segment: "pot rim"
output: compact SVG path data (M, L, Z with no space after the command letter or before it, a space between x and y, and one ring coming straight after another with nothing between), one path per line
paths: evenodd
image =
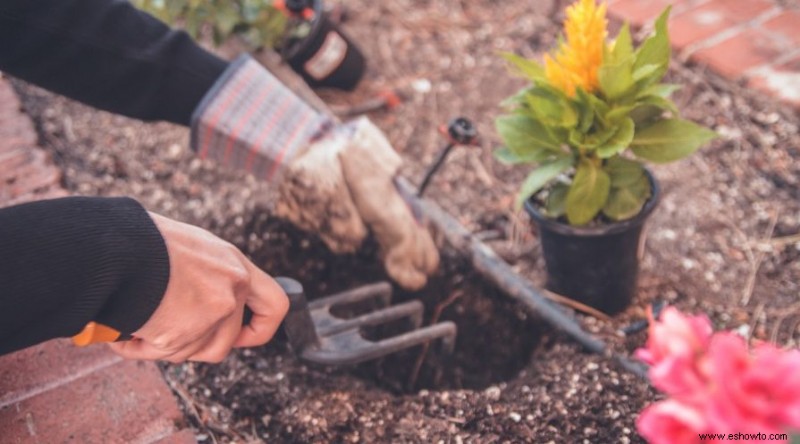
M584 237L604 236L624 232L636 227L643 225L659 202L661 197L661 189L655 177L649 169L645 167L644 171L651 185L652 194L641 210L635 217L621 221L611 223L593 227L577 227L566 224L545 216L542 212L540 212L532 202L531 198L527 199L524 204L526 211L537 225L550 231L564 235Z
M315 17L310 21L311 29L307 36L297 41L291 46L283 48L282 53L287 60L296 56L308 47L313 42L318 38L322 24L327 19L323 10L323 0L314 0L314 5Z

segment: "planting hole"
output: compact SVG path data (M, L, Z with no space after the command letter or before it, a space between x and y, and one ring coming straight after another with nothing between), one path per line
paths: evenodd
M453 321L459 328L453 355L442 354L439 341L431 343L428 349L419 346L373 361L354 366L350 370L356 375L397 393L427 389L455 389L462 388L481 389L498 382L513 379L530 360L542 334L541 323L524 312L523 308L483 282L466 265L455 258L444 256L439 271L422 291L409 292L393 287L392 305L416 299L425 305L423 326L430 325L432 316L438 316L438 321ZM299 280L304 286L308 299L312 300L341 291L387 279L377 255L376 245L370 242L355 255L334 255L317 239L267 215L260 215L250 222L247 231L254 234L244 249L257 264L274 276L288 276ZM368 339L381 339L409 331L409 322L404 319L379 326L362 329ZM343 318L351 318L376 309L372 303L359 303L335 308L333 314ZM423 353L425 358L419 366L418 361Z

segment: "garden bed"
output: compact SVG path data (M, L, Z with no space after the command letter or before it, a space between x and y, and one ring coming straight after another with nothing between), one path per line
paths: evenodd
M335 369L311 366L296 361L281 337L263 348L238 351L220 365L187 364L162 368L201 438L217 442L258 440L362 442L495 442L636 442L635 417L657 395L643 381L582 350L485 283L454 252L445 249L442 268L426 291L415 294L397 293L394 299L423 298L428 317L442 301L453 300L441 314L459 325L458 348L450 361L431 354L412 389L408 382L420 350L352 368ZM699 68L674 64L671 81L687 85L675 98L685 117L715 128L723 136L691 159L655 170L665 196L650 225L639 294L629 310L610 321L580 316L584 327L610 343L614 350L628 355L644 341L644 333L625 340L615 331L642 315L645 305L660 298L689 312L705 311L718 328L737 328L796 347L800 320L800 243L784 237L800 232L800 134L797 116ZM507 49L529 56L552 46L558 31L548 2L502 2L401 1L376 3L358 0L347 3L351 14L345 29L360 42L371 63L367 79L353 95L321 92L331 104L356 103L384 87L418 87L418 91L397 111L372 115L407 161L403 174L417 182L443 142L435 127L460 114L474 118L483 136L480 147L456 151L427 194L474 232L497 233L490 243L521 275L541 284L544 268L526 217L512 211L513 195L526 170L503 167L490 154L497 141L492 126L498 102L521 85L508 77L496 53ZM332 256L315 236L302 233L270 215L271 189L255 180L196 159L187 149L187 130L166 124L145 124L99 112L17 82L27 112L35 119L42 143L63 170L67 189L82 195L132 195L153 211L203 226L238 245L270 274L292 276L304 283L311 298L385 278L371 245L352 256Z

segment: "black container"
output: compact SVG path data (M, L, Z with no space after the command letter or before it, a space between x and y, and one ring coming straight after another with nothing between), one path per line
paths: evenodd
M635 218L596 227L574 227L544 216L531 200L526 201L525 208L537 226L547 269L547 288L552 292L563 295L609 314L616 314L628 307L637 290L639 263L644 247L643 229L646 221L658 203L660 190L649 170L647 174L651 185L652 195Z
M328 15L321 7L321 1L315 1L315 16L311 22L311 29L308 35L302 39L288 42L282 52L283 56L289 65L304 78L311 87L331 87L348 91L354 89L363 76L366 65L365 59L362 53L357 47L330 19Z

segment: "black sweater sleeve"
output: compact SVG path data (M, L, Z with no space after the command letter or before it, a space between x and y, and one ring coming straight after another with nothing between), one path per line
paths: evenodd
M31 203L0 209L0 355L57 337L74 336L92 319L126 334L134 332L147 321L162 299L169 279L169 258L164 240L148 213L134 200L127 198L101 198L72 197Z
M189 125L192 112L226 67L228 63L197 46L186 33L172 30L153 17L136 9L127 0L0 0L0 70L58 93L102 109L144 120L165 120L185 125Z

